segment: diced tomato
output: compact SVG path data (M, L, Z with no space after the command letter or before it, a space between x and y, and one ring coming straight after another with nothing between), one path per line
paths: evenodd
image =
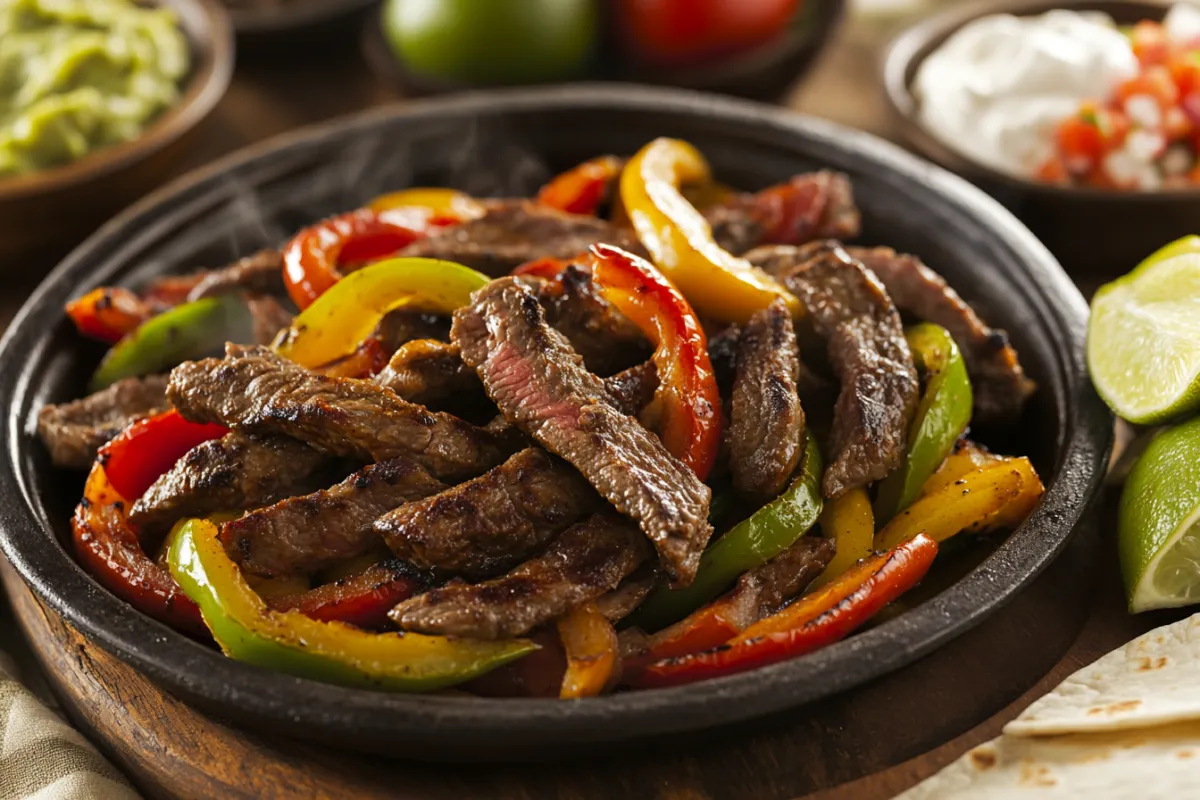
M1148 20L1143 20L1134 26L1131 36L1132 48L1139 61L1144 65L1165 63L1170 52L1169 44L1164 30L1161 24Z
M1035 174L1038 180L1049 183L1066 183L1068 179L1068 172L1061 158L1057 156L1052 156L1043 163L1037 170Z
M1163 65L1156 64L1146 67L1139 75L1120 85L1116 92L1116 98L1121 103L1134 95L1147 95L1156 100L1163 109L1175 105L1179 99L1179 90L1169 68Z

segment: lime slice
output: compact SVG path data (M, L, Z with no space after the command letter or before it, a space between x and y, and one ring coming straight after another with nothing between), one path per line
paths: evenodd
M1154 424L1173 420L1200 408L1200 253L1188 248L1186 239L1157 253L1126 276L1102 287L1094 297L1088 331L1087 352L1089 370L1097 392L1119 416L1137 424Z
M1131 611L1135 612L1200 603L1200 418L1166 430L1154 439L1131 471L1122 494L1118 520L1119 555Z

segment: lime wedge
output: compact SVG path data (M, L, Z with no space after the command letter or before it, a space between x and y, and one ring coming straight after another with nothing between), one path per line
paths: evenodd
M1200 422L1199 418L1163 431L1153 440L1131 471L1122 494L1118 519L1119 554L1131 612L1188 605L1200 602Z
M1102 287L1093 300L1088 330L1087 355L1089 370L1097 392L1119 416L1137 424L1154 424L1173 420L1200 408L1200 253L1185 239L1158 252L1128 275Z

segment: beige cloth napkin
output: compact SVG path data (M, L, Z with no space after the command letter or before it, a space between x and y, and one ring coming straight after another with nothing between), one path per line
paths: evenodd
M6 654L0 651L0 800L139 800L139 796L119 773L91 744L21 682L16 663Z

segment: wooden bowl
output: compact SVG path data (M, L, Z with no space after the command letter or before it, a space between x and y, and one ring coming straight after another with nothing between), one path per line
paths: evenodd
M70 164L17 177L0 178L0 272L18 272L31 260L41 262L62 254L112 214L153 187L187 149L199 124L210 114L229 86L234 63L234 46L229 18L219 0L161 0L161 4L174 10L191 49L192 66L179 100L132 141L100 149Z
M1174 0L988 0L954 7L901 33L890 45L883 62L883 77L891 109L904 141L927 158L972 180L1010 208L1046 245L1071 272L1113 276L1127 272L1158 247L1184 235L1200 232L1200 189L1175 189L1152 192L1121 191L1057 186L1008 175L981 164L948 147L926 131L917 118L917 102L909 88L922 61L963 25L987 14L1006 13L1022 16L1039 14L1057 8L1104 11L1123 25L1146 19L1161 20Z
M610 36L604 37L601 52L586 77L592 80L617 80L725 93L763 100L776 100L805 75L831 39L845 11L846 0L805 0L788 29L770 41L743 53L715 59L711 62L680 68L654 68L636 64L618 52ZM402 91L427 95L489 88L485 86L434 79L408 71L391 51L384 38L380 13L367 14L362 33L362 51L371 69L381 81Z
M77 248L32 295L0 345L0 406L8 410L0 470L0 546L31 587L80 631L178 695L215 714L256 728L344 747L416 759L463 760L543 759L670 742L706 729L784 715L820 751L861 771L868 757L902 759L964 729L1032 684L1073 639L1089 595L1077 569L1065 571L1021 594L1042 570L1080 563L1060 556L1101 482L1112 437L1112 416L1090 387L1083 356L1087 305L1052 257L1005 209L969 184L874 137L776 108L710 95L621 84L494 92L381 109L275 139L204 168L142 200ZM100 587L73 559L69 521L83 478L53 468L31 425L41 405L80 396L103 349L85 345L62 312L63 302L100 283L138 283L165 271L218 263L280 241L314 219L360 205L378 193L410 185L448 185L479 195L530 194L555 171L602 153L630 153L657 135L687 138L708 156L719 179L750 190L799 172L825 166L849 173L864 217L864 243L882 243L922 255L992 322L1007 328L1039 390L1016 431L987 440L1004 451L1028 453L1048 485L1045 498L1029 519L1007 539L979 541L935 569L905 611L824 650L750 673L671 689L624 693L572 702L389 694L334 686L290 677L231 660L141 614ZM919 671L945 702L929 703L925 692L889 692L878 679L901 668ZM956 681L957 696L938 675L968 663L985 664L988 681ZM970 631L1009 602L1017 615L1000 629ZM879 721L916 716L922 724L892 731Z

